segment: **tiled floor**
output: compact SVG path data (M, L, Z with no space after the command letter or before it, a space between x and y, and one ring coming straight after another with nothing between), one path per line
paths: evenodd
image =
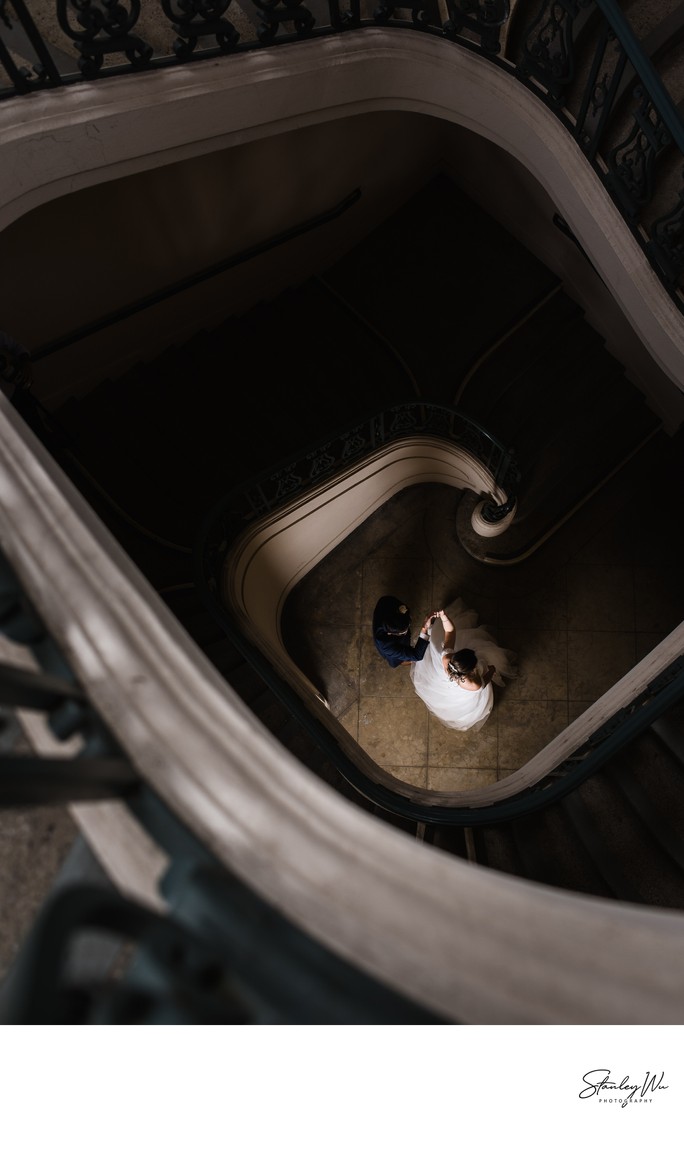
M378 764L400 779L430 788L462 790L495 781L521 766L631 668L684 617L684 533L675 495L682 497L682 471L675 446L669 441L649 447L533 556L515 567L487 567L465 552L455 533L458 492L440 485L419 486L399 494L353 534L304 579L287 602L283 624L286 643L304 670L325 694L336 717ZM415 695L407 667L391 669L373 648L370 623L375 602L381 594L396 594L409 604L418 627L425 613L461 596L492 629L499 643L518 652L519 676L504 688L495 687L495 707L480 733L458 733L442 726Z

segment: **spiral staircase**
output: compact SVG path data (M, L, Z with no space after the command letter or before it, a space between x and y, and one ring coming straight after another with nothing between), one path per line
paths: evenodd
M355 248L320 274L111 378L93 378L91 389L51 411L29 403L23 414L52 458L83 498L84 524L94 512L178 625L171 633L188 658L210 664L215 691L237 698L234 744L246 760L260 758L248 727L266 730L269 765L277 774L279 748L316 779L313 789L296 773L305 811L321 782L346 799L329 827L309 827L310 842L335 833L342 843L356 832L347 808L374 817L359 830L358 855L372 874L372 838L398 860L403 847L438 880L447 878L453 856L483 865L474 880L490 898L518 900L514 883L499 873L546 886L539 903L552 915L574 914L570 904L548 902L561 890L597 897L588 914L615 924L602 905L645 905L651 945L659 930L651 908L681 908L681 705L676 689L661 698L652 720L611 746L599 769L563 779L558 803L502 820L462 811L452 818L392 801L364 783L319 724L302 720L245 651L245 641L219 626L200 584L193 546L197 527L219 494L377 412L407 401L454 405L514 449L520 466L519 514L508 532L484 544L463 526L463 543L486 561L520 562L608 483L633 482L669 437L623 365L549 270L494 223L444 174L439 174ZM140 791L124 771L109 777L114 792L175 862L160 885L175 914L162 923L108 890L99 904L76 892L73 903L48 904L10 986L9 1021L164 1021L177 1010L182 1021L494 1021L503 1007L494 993L487 1008L472 990L456 994L449 1010L440 1010L426 971L407 995L397 974L387 982L372 938L362 948L361 970L330 924L320 920L311 937L293 924L307 919L299 890L261 901L237 876L246 868L236 829L218 847L223 866L235 847L236 875L221 869L199 832L163 806L153 757L144 764L151 784ZM64 995L45 966L44 955L64 949L64 934L74 924L123 928L138 942L137 960L111 996ZM628 16L676 101L679 8ZM589 120L581 99L592 56L592 7L576 36L577 59L549 100L568 118ZM634 227L656 224L669 204L676 174L675 149L661 142L658 193ZM534 87L543 63L528 58L521 2L506 29L504 50ZM112 703L107 719L116 752L133 735ZM315 995L291 990L303 969L314 973ZM225 992L225 955L233 958L234 992ZM543 4L539 10L562 41L555 10ZM268 964L269 941L277 941L280 969ZM619 116L612 125L614 148L625 138ZM42 633L32 647L44 655L50 645ZM151 971L167 964L162 990ZM416 931L429 929L415 904ZM294 921L274 909L295 906ZM680 291L667 267L672 300ZM448 324L440 315L446 298L450 303ZM546 1018L553 1019L559 1002L551 1000ZM94 692L107 708L107 688ZM171 975L167 957L181 955ZM74 647L82 675L85 655ZM62 666L53 652L46 668Z

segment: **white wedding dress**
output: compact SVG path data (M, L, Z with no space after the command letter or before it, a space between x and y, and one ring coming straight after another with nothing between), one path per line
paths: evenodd
M484 724L492 711L494 699L492 682L477 690L469 690L448 678L442 663L444 632L441 620L436 619L432 628L430 644L422 660L410 665L410 672L416 692L431 713L447 726L458 731L479 730ZM482 676L490 663L496 667L492 681L503 687L505 679L516 676L515 653L500 647L485 626L478 624L478 613L467 607L459 597L453 604L444 609L454 626L453 650L469 648L475 651L478 660L477 669Z

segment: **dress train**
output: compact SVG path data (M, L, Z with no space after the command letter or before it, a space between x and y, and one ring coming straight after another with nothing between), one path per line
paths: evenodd
M431 713L447 726L458 731L479 730L488 719L493 707L494 697L492 682L475 691L469 690L447 677L442 661L444 634L441 620L436 619L432 628L431 641L423 659L419 662L411 665L410 672L416 692ZM505 679L513 678L517 674L515 653L499 646L487 627L479 624L478 613L464 604L460 597L444 610L454 624L455 633L453 643L454 650L469 648L475 651L477 658L477 670L482 676L490 663L496 667L493 683L504 686Z

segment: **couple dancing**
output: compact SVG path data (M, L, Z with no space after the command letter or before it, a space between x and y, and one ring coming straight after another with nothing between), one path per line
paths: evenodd
M486 628L478 623L478 615L458 598L448 609L430 612L426 617L415 645L411 645L411 620L409 607L395 597L383 595L376 605L373 618L373 634L376 648L393 668L408 663L416 692L431 713L447 726L458 731L480 730L493 709L493 682L504 687L504 678L511 678L516 674L514 653L499 646Z

